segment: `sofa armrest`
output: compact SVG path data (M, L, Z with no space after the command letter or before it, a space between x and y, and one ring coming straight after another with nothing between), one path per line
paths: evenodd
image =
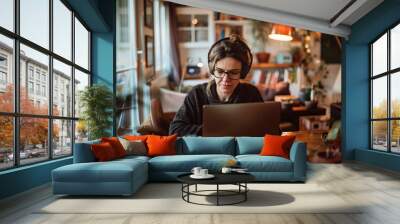
M294 173L293 177L295 181L305 181L306 177L307 163L307 151L306 144L303 142L295 141L292 146L290 152L290 160L293 162L294 168L293 174Z
M75 143L74 148L73 159L73 163L78 163L95 162L96 160L91 150L91 145L94 144L100 143L99 139L94 141L79 143Z

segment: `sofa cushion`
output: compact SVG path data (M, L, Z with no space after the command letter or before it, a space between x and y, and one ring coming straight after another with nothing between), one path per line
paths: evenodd
M189 136L180 138L177 142L177 153L180 154L190 155L209 154L219 154L234 155L235 151L235 143L233 137L200 137Z
M220 155L210 154L208 155L183 155L167 156L163 156L155 157L149 160L149 170L153 172L156 171L171 172L169 171L180 172L190 172L193 167L202 167L208 169L212 172L218 171L226 164L229 159L236 159L230 155Z
M135 140L133 141L127 140L124 138L119 138L120 141L126 152L126 155L139 155L143 156L147 155L147 150L146 146L144 142L140 140Z
M283 157L289 159L290 149L292 145L295 140L296 136L293 135L289 136L284 136L270 135L266 134L264 137L264 144L262 149L260 155L265 156L278 156Z
M282 157L272 156L249 155L239 155L235 157L238 161L241 168L247 168L249 172L292 172L293 170L293 164L291 160L286 159Z
M110 143L106 142L104 142L97 144L93 144L91 145L91 149L97 161L101 161L100 162L113 160L117 158L119 158L118 157L115 152L115 151Z
M264 143L264 138L262 137L236 137L237 144L236 155L253 154L258 154L260 153Z
M102 143L104 142L108 142L112 147L114 151L117 158L121 158L126 156L126 152L123 146L119 140L118 137L105 137L101 138Z
M128 162L128 163L132 161L139 160L137 161L149 162L147 161L151 158L146 156L132 155L128 155L130 156L126 156L126 157L115 160L112 162L119 162L123 161L124 162Z
M122 159L113 161L103 162L79 163L67 165L53 170L53 181L64 182L127 182L132 181L133 173L138 172L142 172L147 169L143 168L148 165L144 160L136 159Z
M148 152L148 156L155 157L153 156L171 155L175 155L176 153L176 143L177 135L175 134L173 135L167 136L149 135L146 141L147 142Z
M146 142L148 136L146 135L126 135L122 137L125 139L131 141L142 140L140 141Z

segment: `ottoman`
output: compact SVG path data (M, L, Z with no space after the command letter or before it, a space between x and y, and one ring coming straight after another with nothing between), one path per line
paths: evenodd
M81 195L131 195L137 191L141 186L147 182L148 178L148 168L147 159L139 158L123 158L125 159L103 162L76 163L57 168L52 171L53 187L53 193L56 194Z

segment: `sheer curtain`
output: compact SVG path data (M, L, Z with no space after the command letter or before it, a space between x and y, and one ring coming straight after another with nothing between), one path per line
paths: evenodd
M175 5L172 3L156 0L155 3L155 30L154 28L155 36L155 55L156 59L155 66L156 72L162 75L168 75L172 81L179 84L181 71L180 66L177 30L176 20Z

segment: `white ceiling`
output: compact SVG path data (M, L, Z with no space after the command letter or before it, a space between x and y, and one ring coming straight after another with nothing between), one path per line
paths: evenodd
M380 4L383 0L297 0L167 0L169 1L185 5L202 8L206 8L217 11L226 13L269 22L285 24L300 28L341 36L346 38L351 34L350 26L374 8ZM352 2L351 6L346 9L336 20L332 20L336 14L350 2Z
M241 3L258 7L267 8L299 15L309 17L320 19L323 19L328 21L348 3L352 0L252 0L248 1L244 0L224 0L230 2Z

